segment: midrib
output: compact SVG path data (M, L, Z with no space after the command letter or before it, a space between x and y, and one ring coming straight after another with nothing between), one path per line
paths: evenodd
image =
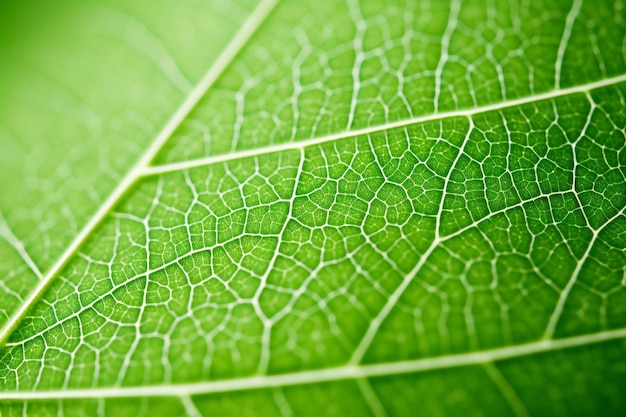
M216 381L191 383L155 385L139 387L121 387L36 391L20 391L0 393L0 400L38 400L61 399L150 397L176 397L185 398L195 395L229 392L317 383L417 373L441 369L469 366L516 358L626 338L626 328L622 328L559 339L545 340L512 346L471 352L419 359L363 365L351 365L274 375L245 377Z

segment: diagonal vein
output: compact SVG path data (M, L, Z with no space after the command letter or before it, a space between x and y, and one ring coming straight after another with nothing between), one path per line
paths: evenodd
M584 265L590 257L591 252L594 247L597 240L603 229L610 225L618 218L626 214L626 207L624 207L612 217L605 222L601 227L596 230L593 230L593 235L587 246L585 251L581 258L579 259L570 279L561 293L559 299L551 316L544 334L544 338L548 339L553 337L556 330L556 327L561 317L570 293L576 282Z
M38 300L67 263L81 246L124 195L129 191L161 149L167 140L232 61L264 21L275 6L278 0L262 0L244 23L239 31L227 45L217 59L185 99L155 138L150 146L99 209L84 227L49 271L39 282L37 286L29 295L26 300L14 314L0 331L0 347L5 345L9 337L34 303Z
M214 381L146 386L118 387L40 391L30 391L0 392L0 400L33 400L97 398L175 397L183 398L195 395L229 392L237 392L249 390L346 380L380 377L384 376L410 374L435 370L477 365L589 345L618 340L626 339L626 327L558 339L536 341L517 345L435 357L362 365L350 365L273 375L245 377Z
M229 161L290 150L295 150L323 144L357 136L364 135L426 122L446 119L456 117L468 117L479 114L499 110L579 93L584 93L596 89L626 82L626 73L616 76L593 82L566 88L562 88L547 92L487 105L466 109L435 113L382 124L360 129L340 132L314 138L293 142L272 145L263 147L207 157L161 165L147 166L141 172L141 176L150 176L170 172L177 171Z
M23 243L16 237L6 222L3 215L0 210L0 238L2 238L15 250L25 263L39 279L42 279L42 273L30 256L26 250Z
M391 294L381 309L371 322L356 348L351 358L350 363L356 364L361 362L369 347L373 341L380 327L396 305L401 297L434 251L438 247L441 242L440 230L441 220L446 198L446 194L452 173L455 171L459 161L465 152L465 148L474 130L474 124L472 118L468 117L469 125L463 143L459 146L457 154L451 165L442 187L442 193L436 218L435 233L435 237L429 246L421 256L413 268L403 279L398 286Z
M563 32L557 53L557 59L555 63L555 87L560 89L561 81L561 74L563 62L566 50L570 40L575 21L579 13L582 6L582 0L574 0L570 10L566 18L565 26Z

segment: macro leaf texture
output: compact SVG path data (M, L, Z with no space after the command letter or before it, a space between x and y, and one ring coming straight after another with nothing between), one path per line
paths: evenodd
M1 1L0 14L0 416L459 416L619 416L626 414L626 6L622 0L495 1L351 0L320 2L288 0Z

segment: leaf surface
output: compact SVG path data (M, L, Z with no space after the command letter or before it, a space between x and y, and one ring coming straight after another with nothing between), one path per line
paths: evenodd
M626 110L625 13L622 2L375 2L237 2L132 3L111 1L96 3L69 2L43 6L2 3L1 62L0 165L0 326L0 412L5 415L372 415L376 416L429 415L615 415L626 411L622 387L626 382Z

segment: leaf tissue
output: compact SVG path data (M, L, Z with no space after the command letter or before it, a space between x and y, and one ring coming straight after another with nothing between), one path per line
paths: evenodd
M626 414L626 4L621 0L448 0L348 0L320 2L293 0L167 0L0 1L0 416L516 416L617 416Z

